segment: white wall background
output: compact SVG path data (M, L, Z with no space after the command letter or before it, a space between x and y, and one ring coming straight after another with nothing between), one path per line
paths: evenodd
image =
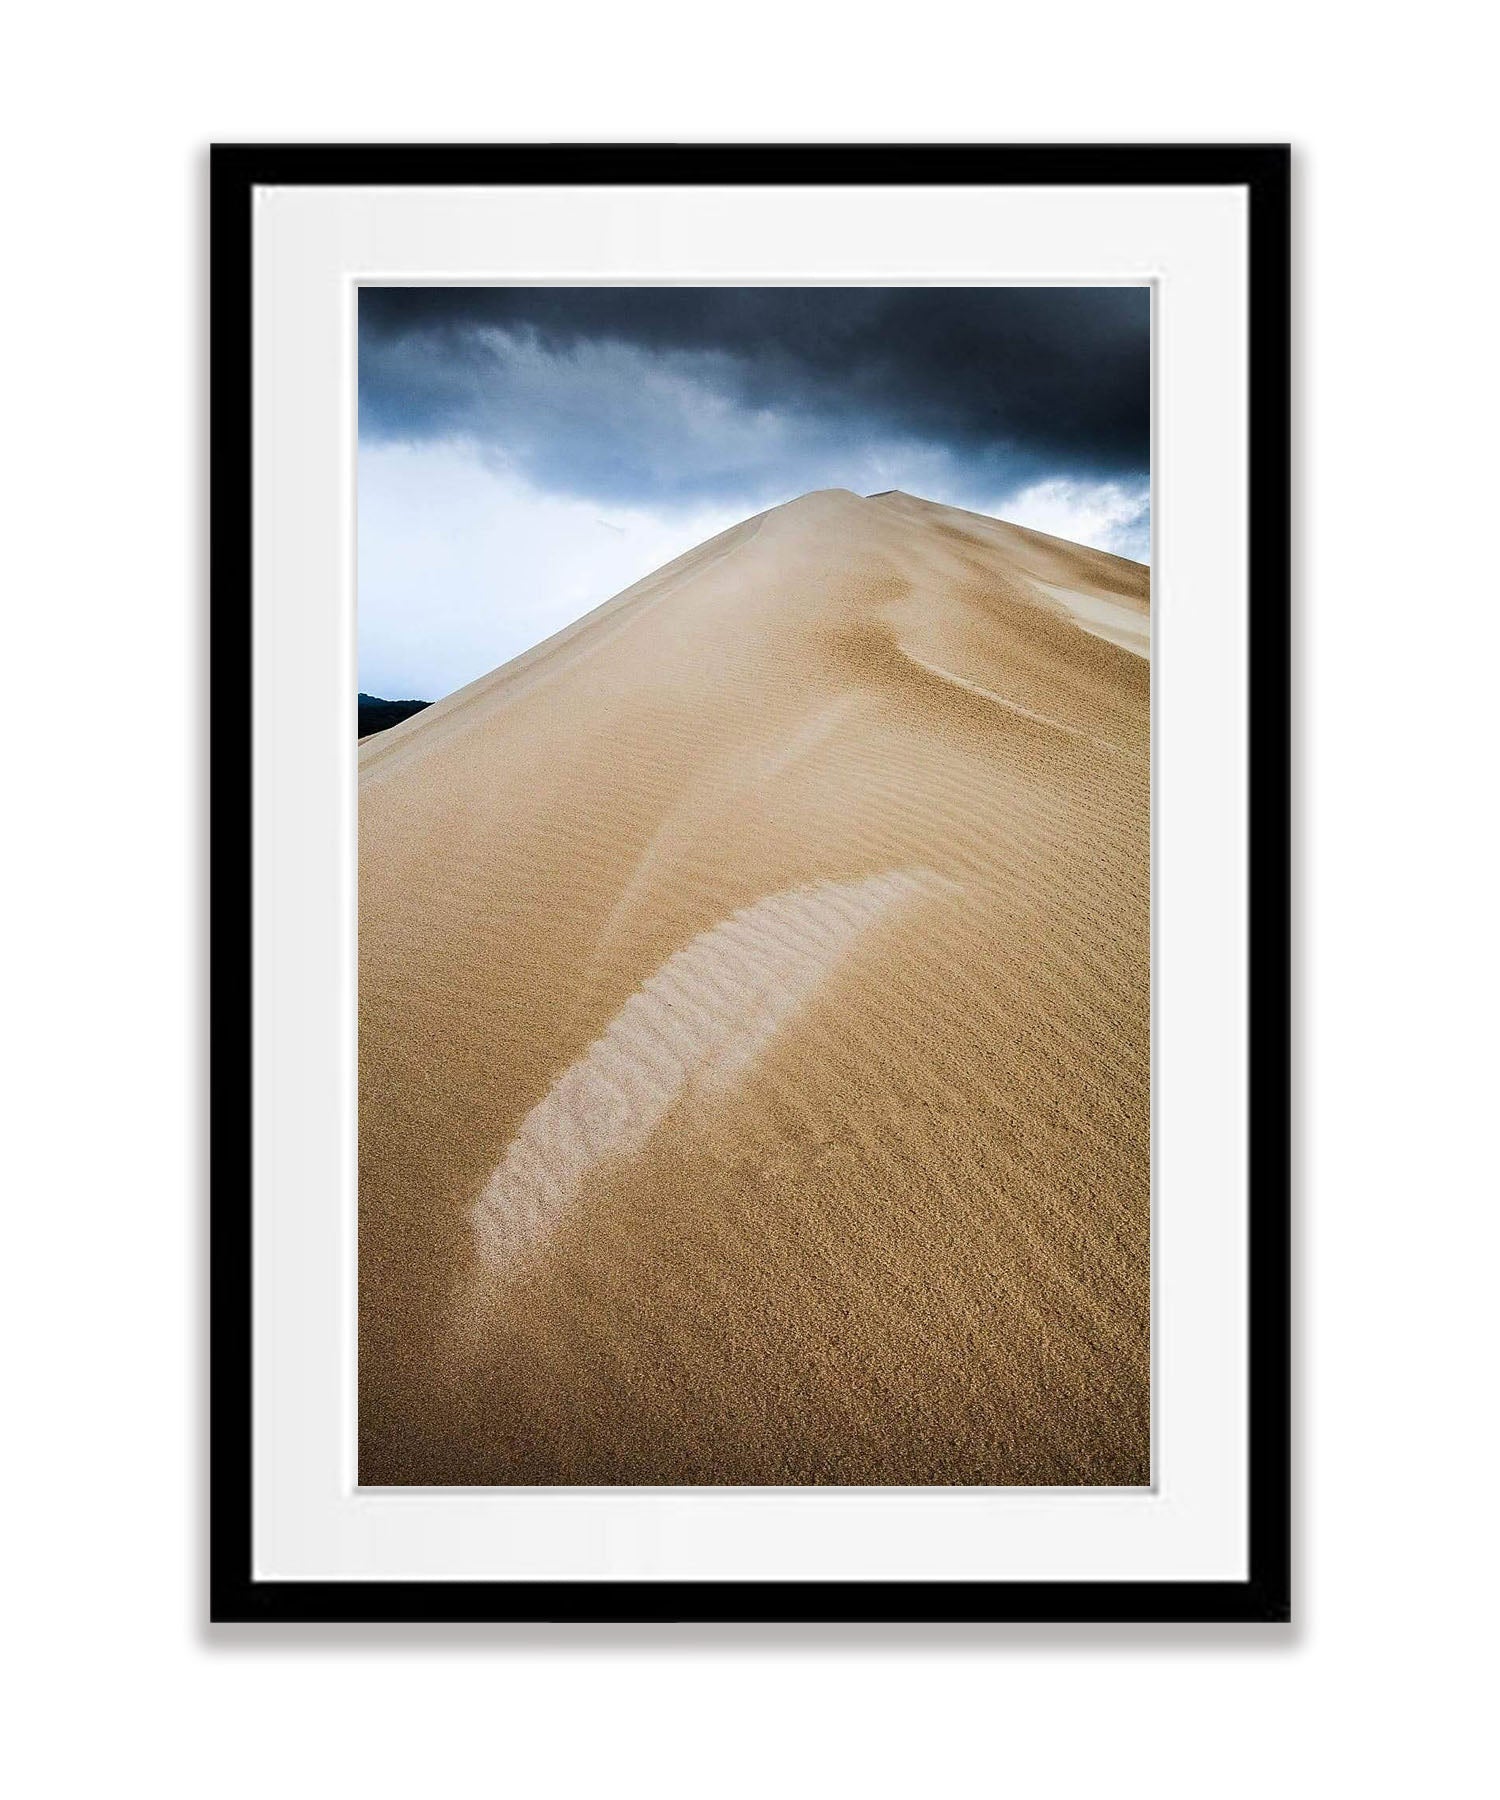
M1493 1400L1496 1052L1496 249L1490 75L1473 8L1436 0L1398 32L1341 4L1269 0L1247 12L1172 3L976 9L939 0L904 14L775 0L721 20L699 2L543 9L287 3L217 9L147 3L25 11L8 33L0 493L4 495L7 1029L4 1350L8 1761L24 1794L406 1795L418 1792L1171 1795L1475 1793L1481 1786L1495 1598ZM1291 139L1298 146L1300 955L1298 1615L1293 1630L298 1632L207 1632L202 1623L202 1025L204 145L210 138Z

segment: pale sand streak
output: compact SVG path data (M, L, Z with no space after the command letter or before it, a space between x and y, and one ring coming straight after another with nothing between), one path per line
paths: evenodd
M768 896L733 914L677 951L631 996L604 1032L533 1108L473 1207L480 1263L496 1274L544 1244L580 1192L591 1170L607 1161L637 1154L690 1086L705 1092L730 1085L821 983L861 933L905 903L955 886L927 869L885 871L853 882L825 882Z
M1033 586L1063 608L1076 624L1086 631L1149 662L1151 651L1151 624L1148 610L1136 610L1126 604L1071 588L1050 584L1034 579Z

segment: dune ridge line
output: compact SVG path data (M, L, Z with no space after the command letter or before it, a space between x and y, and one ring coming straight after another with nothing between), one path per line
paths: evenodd
M1119 753L1119 746L1049 715L1027 707L955 672L923 658L899 642L897 648L909 661L938 679L1038 725L1090 743L1103 750Z

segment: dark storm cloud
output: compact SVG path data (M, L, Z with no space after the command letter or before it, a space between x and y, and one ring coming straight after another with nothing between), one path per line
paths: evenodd
M469 439L549 488L622 500L765 494L778 488L939 480L949 490L979 497L1046 474L1098 480L1146 476L1149 444L1149 294L1145 288L1040 289L708 288L631 289L374 288L361 291L361 430L374 440Z

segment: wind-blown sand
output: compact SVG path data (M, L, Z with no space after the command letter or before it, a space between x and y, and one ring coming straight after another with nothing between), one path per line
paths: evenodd
M657 572L547 643L360 747L360 1481L367 1483L1139 1484L1149 1480L1149 577L1139 564L897 493L866 499L830 490L750 519Z

